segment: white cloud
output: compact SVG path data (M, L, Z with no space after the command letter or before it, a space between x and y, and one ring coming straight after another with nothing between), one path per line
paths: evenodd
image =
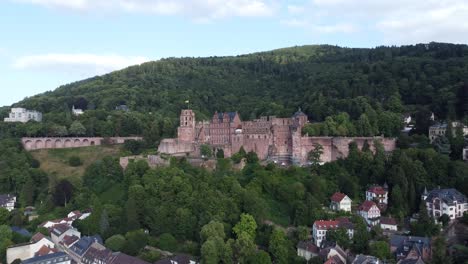
M288 7L289 18L282 20L281 24L294 27L302 27L307 30L324 33L344 32L348 33L358 31L376 38L380 37L382 44L409 44L434 41L464 43L468 43L468 0L341 0L313 0L304 5L304 13L293 13Z
M304 12L305 11L305 7L304 6L294 5L288 5L287 8L289 13L292 14L300 14Z
M128 66L140 64L149 60L144 57L131 57L115 55L74 54L66 54L50 53L52 54L34 55L21 57L15 60L13 67L20 70L31 70L50 71L63 73L69 75L90 76L104 74L116 70L122 69Z
M333 34L334 33L353 33L358 31L358 28L353 24L342 23L334 24L314 24L310 21L306 19L298 19L295 18L291 19L282 20L279 22L283 25L291 27L303 28L309 31L317 33Z
M12 1L33 4L53 8L63 9L75 11L85 11L90 12L95 11L99 12L106 11L111 11L131 13L143 13L159 15L176 15L187 16L195 20L209 20L235 16L242 17L247 17L270 16L275 12L275 5L273 0L10 0Z

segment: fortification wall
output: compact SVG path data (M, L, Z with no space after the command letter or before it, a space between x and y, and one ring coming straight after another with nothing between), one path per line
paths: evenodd
M22 144L25 150L52 149L67 148L71 148L84 147L89 146L102 145L105 139L106 138L100 137L40 137L36 138L28 137L23 137L22 140ZM142 137L110 137L108 143L113 144L123 144L127 140L142 140Z

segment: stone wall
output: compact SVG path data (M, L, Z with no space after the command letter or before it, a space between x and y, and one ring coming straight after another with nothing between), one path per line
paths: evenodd
M102 145L105 139L101 137L45 137L39 138L24 137L22 140L23 147L27 150L49 149L70 148L85 147L89 146ZM123 144L127 140L142 140L142 137L110 137L108 144Z

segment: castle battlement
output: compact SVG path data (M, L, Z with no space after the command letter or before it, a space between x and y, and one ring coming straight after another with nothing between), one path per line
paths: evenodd
M248 152L252 151L256 153L260 160L269 160L280 163L293 163L301 165L307 164L308 153L315 148L316 143L323 146L322 162L328 162L347 157L350 143L355 142L360 150L366 141L374 151L374 141L381 142L386 151L394 151L396 142L394 138L374 137L316 137L302 136L301 132L303 127L308 121L307 117L300 109L291 118L280 118L273 116L265 116L249 121L242 121L237 112L215 113L210 121L203 121L195 122L195 113L188 108L181 111L177 139L164 139L158 148L158 152L176 156L184 155L195 156L200 156L199 145L206 144L212 147L214 151L222 149L226 158L238 152L242 146Z

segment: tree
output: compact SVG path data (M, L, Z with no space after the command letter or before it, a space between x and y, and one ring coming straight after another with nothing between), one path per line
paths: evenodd
M253 257L255 253L256 248L255 244L253 240L247 232L242 232L234 242L231 248L233 248L233 252L235 257L239 263L247 263L249 259Z
M124 247L126 243L126 240L124 236L119 234L109 237L105 242L105 246L112 250L113 251L121 251Z
M177 250L178 243L176 239L169 233L163 233L159 238L158 245L161 249L173 252L173 251Z
M220 159L224 158L224 150L222 148L218 148L220 149L217 149L216 154L216 158Z
M8 220L10 216L10 212L6 209L2 207L0 207L0 225L6 225L8 224Z
M218 237L224 240L225 237L224 226L222 223L214 220L207 224L203 226L200 232L200 237L202 242L203 242L209 239L209 238Z
M101 214L100 220L99 223L99 227L100 233L102 236L106 236L108 230L110 226L109 221L109 217L106 209L104 209Z
M353 252L358 253L367 253L368 249L368 242L370 239L370 234L367 230L367 228L366 224L363 219L359 218L356 218L357 222L355 226L355 232L354 232L352 248Z
M451 259L447 254L447 249L446 242L444 237L437 237L434 241L433 245L432 258L432 264L443 264L452 263Z
M74 192L74 188L72 184L67 180L64 179L59 182L55 187L55 191L53 196L54 198L55 205L62 206L66 206L72 197Z
M203 244L201 248L201 255L202 263L209 264L217 264L220 262L220 258L218 248L216 244L216 240L211 239L203 243Z
M370 245L370 250L369 248L370 255L371 255L383 260L391 259L392 256L390 251L390 247L388 243L384 241L376 241Z
M275 263L283 264L284 263L288 263L288 243L285 235L284 232L278 229L275 229L271 235L269 245L269 251L272 256Z
M323 146L320 144L316 143L315 142L313 146L314 148L308 154L308 159L310 163L310 164L315 165L319 164L321 161L321 157L323 153Z
M138 211L137 203L133 197L129 197L127 201L125 206L126 216L127 225L126 226L128 231L130 231L135 230L140 228L140 225Z
M82 161L81 161L80 157L76 156L71 156L70 158L69 156L68 164L73 167L77 167L82 165Z
M450 217L446 214L442 214L444 215L440 216L438 220L441 222L442 222L443 226L446 227L450 221Z
M350 247L350 242L348 234L346 229L344 228L337 228L339 229L331 230L327 231L326 236L326 240L329 241L333 241L337 243L342 247L346 249Z
M78 121L74 121L70 126L69 131L70 134L76 136L81 136L86 134L86 129L82 124L82 123Z
M309 237L310 229L306 226L302 226L302 225L297 228L297 237L299 241L304 241L309 239Z
M21 193L21 199L24 206L26 206L33 205L34 201L35 194L35 190L36 184L33 178L30 177L23 186Z
M266 252L262 250L259 250L249 261L249 263L256 264L270 264L272 263L270 255Z
M250 237L252 241L256 239L255 238L257 226L256 222L253 216L248 214L243 213L239 222L234 226L233 231L237 236L238 238L241 234L245 233L248 237Z
M210 146L206 144L202 144L200 147L200 154L201 154L203 158L207 159L211 158L213 154L212 155L212 150Z

